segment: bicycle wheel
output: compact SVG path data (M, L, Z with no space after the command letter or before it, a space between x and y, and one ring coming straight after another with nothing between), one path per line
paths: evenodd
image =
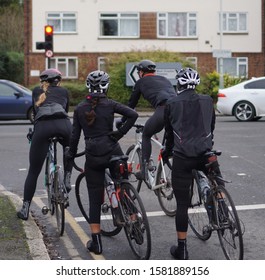
M162 209L165 213L167 215L171 217L175 216L176 214L176 207L177 209L176 200L173 192L171 176L172 172L172 157L168 162L164 163L164 168L162 168L162 166L161 161L160 161L157 172L157 178L156 185L165 184L163 183L167 182L166 185L165 185L160 188L156 190L156 195L157 193L159 203Z
M45 174L45 186L47 191L48 201L48 208L50 211L51 215L54 215L54 201L53 197L54 197L53 191L54 189L52 186L54 179L53 181L54 176L54 172L53 171L50 175L50 168L51 160L49 154L46 159Z
M243 243L243 236L240 222L236 208L232 199L226 188L222 186L218 186L215 195L215 201L216 209L215 213L218 227L217 231L221 246L221 247L227 260L242 260L244 252Z
M102 235L109 236L114 236L118 234L121 230L123 226L116 226L114 225L112 215L110 203L110 202L105 189L104 194L104 200L101 206L101 222L100 220L101 231ZM85 173L80 173L78 177L77 178L75 186L75 191L77 202L77 203L82 214L88 223L90 223L89 214L89 195L85 178Z
M135 145L131 145L127 150L125 154L129 156L128 162L129 178L129 182L136 188L137 192L140 192L141 187L143 180L138 180L136 177L136 173L141 171L141 164L142 160L141 151L139 147L135 152Z
M188 213L188 222L190 226L190 227L196 236L200 239L204 241L208 240L211 237L212 231L211 229L209 216L204 204L203 200L202 200L198 185L198 179L195 175L195 178L193 179L190 191L190 207Z
M144 206L140 197L138 193L133 186L129 183L121 183L120 202L121 209L124 215L125 220L125 224L124 228L127 239L132 250L136 257L140 259L149 259L151 252L151 236L149 224Z
M61 236L62 236L64 232L65 222L65 212L64 197L64 193L62 185L63 183L63 173L61 169L59 167L57 171L57 172L54 173L54 197L55 213L57 224L57 228L60 235Z

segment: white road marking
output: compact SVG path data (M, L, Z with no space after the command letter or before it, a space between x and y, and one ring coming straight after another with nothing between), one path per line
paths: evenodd
M254 210L265 209L265 204L255 204L253 205L242 205L236 206L236 208L238 211L249 210ZM166 216L166 214L162 211L153 211L151 212L147 212L147 216L150 217ZM75 218L76 222L84 222L86 221L84 217L77 217ZM105 217L103 218L105 219L112 219L112 216L110 215ZM195 211L192 209L189 209L189 213L193 213ZM206 210L202 208L201 211L205 211ZM198 209L195 210L197 213L198 211ZM102 220L102 217L101 218Z

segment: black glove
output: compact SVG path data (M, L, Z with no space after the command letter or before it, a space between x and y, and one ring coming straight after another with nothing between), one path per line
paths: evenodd
M124 123L121 118L119 119L117 119L115 125L116 123L116 128L119 129L123 126Z
M114 131L113 131L108 134L111 139L115 141L118 141L125 135L118 130Z
M66 160L72 160L74 157L73 153L70 151L70 147L65 147L64 155Z
M172 154L172 151L169 150L164 148L164 149L161 150L161 155L164 162L167 162L170 156L171 158Z
M29 127L29 131L27 135L26 136L29 142L33 141L32 140L33 134L34 133L32 129L30 128Z

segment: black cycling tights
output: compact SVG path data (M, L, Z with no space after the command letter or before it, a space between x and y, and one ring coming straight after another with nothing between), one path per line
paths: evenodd
M29 160L30 164L28 174L25 182L24 189L24 201L31 201L34 195L36 188L38 177L41 171L48 151L49 143L48 138L55 136L60 136L64 138L63 142L61 143L64 147L69 145L70 138L71 134L72 125L69 119L55 119L53 120L42 120L37 122L34 127L34 133L31 144L30 149L29 156ZM66 171L71 171L71 166L70 168Z
M155 110L153 115L146 121L143 132L142 141L142 160L148 162L150 158L152 150L151 137L156 133L160 132L164 127L164 112L165 106L158 106Z

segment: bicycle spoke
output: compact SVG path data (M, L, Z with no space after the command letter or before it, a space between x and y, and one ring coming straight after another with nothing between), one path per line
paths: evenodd
M226 258L232 260L239 260L243 259L243 237L240 220L239 220L237 212L231 197L225 187L219 186L217 189L216 198L217 196L217 204L216 208L218 223L219 223L218 234L221 246Z

